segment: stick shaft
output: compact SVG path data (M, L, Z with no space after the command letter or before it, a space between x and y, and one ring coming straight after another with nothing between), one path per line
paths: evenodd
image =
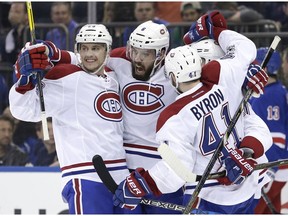
M49 140L49 135L47 121L45 109L45 106L43 92L41 81L41 78L39 73L35 72L37 77L37 84L39 93L39 97L41 113L41 119L42 123L43 135L44 140ZM26 4L28 17L31 40L31 43L34 44L36 43L35 27L34 20L33 12L32 7L32 3L29 1L27 1Z
M274 167L278 166L277 167L281 166L286 165L288 164L288 159L286 159L284 160L274 161L265 163L257 164L254 169L255 170L267 169L270 168ZM221 171L223 172L214 173L209 175L208 179L217 179L217 178L225 176L225 171Z
M272 214L281 214L278 212L277 211L271 201L267 194L264 192L263 187L261 190L261 194L263 198L263 199L265 202L267 206L268 207Z

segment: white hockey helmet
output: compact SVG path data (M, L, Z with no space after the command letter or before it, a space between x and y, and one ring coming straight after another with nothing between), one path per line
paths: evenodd
M165 59L165 74L169 76L170 78L171 73L173 73L176 79L176 86L174 87L178 88L178 83L181 83L195 80L200 79L201 75L202 68L201 64L202 62L201 58L198 54L196 49L192 48L190 45L184 45L186 46L181 46L170 50Z
M169 33L165 25L155 23L150 20L139 25L130 35L128 43L132 46L137 48L146 49L155 49L156 51L156 56L158 56L162 49L165 48L165 54L167 53L169 46Z
M86 24L81 28L79 32L76 36L76 45L77 51L79 48L79 44L82 43L105 43L107 46L108 53L111 48L112 44L112 38L110 34L105 26L101 24Z
M199 55L205 61L202 63L206 64L211 61L223 57L225 54L221 47L219 45L215 40L211 39L205 39L191 44L189 44L192 48L196 49Z

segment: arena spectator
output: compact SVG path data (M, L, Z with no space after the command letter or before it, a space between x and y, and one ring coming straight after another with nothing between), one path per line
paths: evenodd
M159 24L163 24L167 26L170 23L167 21L156 17L156 3L152 2L135 2L134 9L134 13L135 21L140 23L145 22L149 20L151 20L155 23ZM123 42L124 46L126 45L130 35L134 30L136 26L134 27L129 27L125 28L123 35Z
M253 22L263 19L263 15L251 8L249 8L243 5L238 5L238 3L236 2L232 2L228 1L226 2L215 2L214 7L216 9L220 11L224 16L228 22Z
M117 14L116 11L120 9L119 8L117 4L117 2L105 2L104 5L104 9L102 22L106 24L106 23L110 23L115 22L115 21L120 22L120 20L116 19ZM112 48L116 48L122 46L122 40L123 28L114 26L116 27L114 27L110 28L109 31L113 39Z
M183 36L186 32L188 32L192 22L195 22L202 14L202 10L201 3L199 2L182 2L180 6L181 16L182 22L187 22L187 27L175 27L172 32L172 36L171 38L172 42L171 44L172 48L178 47L179 46L184 45L182 40Z
M34 152L35 158L35 160L33 164L35 166L59 166L59 163L57 157L56 149L53 131L52 122L52 118L50 117L48 118L47 119L47 123L49 135L49 140L44 140L42 126L42 122L40 122L36 123L36 132L39 139L39 143L36 143Z
M14 129L14 120L4 115L0 116L0 166L24 166L28 163L28 159L27 154L26 154L18 147L12 142L12 137Z
M8 86L6 81L4 77L0 73L0 115L2 114L4 110L8 105Z
M75 35L78 24L77 22L73 20L72 15L72 10L71 3L69 2L54 2L51 7L51 19L53 23L60 24L65 24L68 29L69 35L68 33L69 44L67 48L66 46L67 36L63 29L59 27L53 29L48 32L46 36L46 40L49 40L53 42L58 48L62 49L66 49L70 51L74 51L74 49Z
M12 28L8 33L5 38L5 43L1 46L5 46L0 49L2 53L1 52L2 61L9 62L12 64L14 64L17 58L17 56L21 49L24 45L23 38L24 36L25 26L28 25L28 19L26 6L25 2L13 2L11 5L8 16L9 21L11 24Z

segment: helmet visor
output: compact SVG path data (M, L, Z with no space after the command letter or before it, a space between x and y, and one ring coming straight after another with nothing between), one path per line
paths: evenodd
M156 57L155 50L151 49L141 49L133 47L131 47L130 53L130 57L132 61L139 61L144 62L144 61L148 62L146 61L152 62L150 61L155 61Z

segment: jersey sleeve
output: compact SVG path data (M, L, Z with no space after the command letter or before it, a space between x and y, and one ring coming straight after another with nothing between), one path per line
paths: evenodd
M156 141L159 143L163 143L167 144L172 151L176 154L181 161L189 170L193 170L195 162L194 161L196 157L194 152L191 151L192 145L190 141L194 140L195 132L197 131L196 124L194 129L190 127L189 132L185 131L187 127L183 127L184 124L179 115L174 115L168 119L165 123L157 132L156 137ZM162 160L155 165L149 172L152 177L156 183L158 187L162 193L170 193L175 191L179 189L185 183L169 166L166 162ZM189 138L188 136L183 134L189 134Z
M172 193L176 191L185 184L185 181L180 178L170 167L165 161L162 160L158 162L153 167L148 170L150 171L148 171L151 177L152 177L158 188L163 194L166 193Z
M202 81L231 87L241 89L242 84L245 78L249 65L253 62L256 57L256 46L251 40L244 36L234 31L229 30L225 30L220 33L219 39L219 44L225 53L225 56L217 60L209 62L203 67L202 74Z
M56 116L60 109L63 107L64 93L66 98L69 94L69 92L63 90L65 85L74 82L73 80L68 80L69 78L66 79L66 83L63 79L66 75L71 74L71 67L68 65L59 65L51 69L42 81L43 88L43 94L45 106L46 117ZM20 94L15 90L16 84L11 87L9 94L10 107L12 115L16 118L25 121L37 122L42 120L41 119L40 101L39 99L37 87L29 91L24 94ZM77 67L72 65L75 71ZM64 72L67 71L67 73Z
M60 58L56 60L50 60L52 61L54 65L61 64L71 64L75 65L79 64L80 61L79 54L74 53L69 51L63 50L61 50L60 53Z

